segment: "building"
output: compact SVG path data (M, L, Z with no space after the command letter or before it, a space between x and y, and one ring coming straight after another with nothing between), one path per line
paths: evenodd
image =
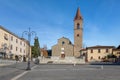
M77 11L76 15L74 19L74 55L75 57L79 57L80 55L80 51L82 48L82 44L83 40L82 42L83 38L82 40L83 32L83 28L82 23L83 25L83 19L80 13L80 8L78 8Z
M83 19L80 13L80 8L78 8L74 19L74 46L69 39L64 37L63 37L59 39L58 40L58 44L53 46L52 49L52 56L61 56L63 58L66 56L70 56L75 57L73 56L78 57L80 56L80 51L82 48L82 41L83 29L82 25L83 21Z
M117 48L113 49L113 54L117 56L117 58L120 58L120 44Z
M61 58L65 58L66 56L69 57L74 56L73 51L74 47L73 49L73 44L71 42L68 38L63 37L59 39L58 38L58 43L56 45L52 46L52 56L56 56Z
M94 61L101 61L105 58L107 58L107 54L108 55L113 53L113 49L115 49L115 47L113 46L103 46L97 45L99 46L93 46L85 48L87 49L82 49L81 51L81 55L83 55L83 53L86 59L85 60L89 62Z
M41 56L47 58L48 57L48 53L46 49L42 48L40 49L41 53Z
M16 35L10 31L1 26L0 27L0 55L2 55L2 57L7 58L15 59L15 56L19 56L17 57L21 60L23 60L23 57L28 57L28 50L29 46L28 41L23 38L21 38Z
M80 8L78 8L74 19L74 43L73 45L69 39L64 37L59 39L58 38L58 43L52 47L52 56L57 56L63 58L72 56L72 58L75 57L74 61L76 59L82 59L86 61L86 62L97 61L103 61L103 59L104 59L109 55L113 54L117 56L117 59L118 57L120 62L120 46L117 48L116 48L113 46L100 46L100 45L88 47L84 49L83 46L83 25L82 27L83 23L83 19L80 12ZM74 59L69 58L72 60Z

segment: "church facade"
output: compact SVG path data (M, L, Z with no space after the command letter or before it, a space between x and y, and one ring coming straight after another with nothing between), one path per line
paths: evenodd
M83 29L82 25L83 21L83 19L80 13L80 8L78 8L74 19L74 29L73 27L74 33L74 44L72 44L70 40L67 38L63 37L59 39L58 38L58 43L56 45L52 46L52 56L55 56L63 58L68 57L79 57L80 55L80 51L82 48L82 41Z
M52 46L52 56L57 56L63 58L65 58L67 55L67 57L71 57L75 55L73 54L74 52L73 51L74 47L73 49L73 44L71 42L68 38L63 37L59 39L58 38L58 43L56 45Z

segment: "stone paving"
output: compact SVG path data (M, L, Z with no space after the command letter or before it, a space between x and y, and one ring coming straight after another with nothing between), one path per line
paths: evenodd
M30 71L28 71L28 72L17 79L15 80L120 80L120 66L118 65L114 66L116 65L104 65L106 66L98 65L55 65L47 64L45 65L39 65L35 68Z
M24 73L22 72L26 72L27 64L27 62L19 62L14 64L8 65L0 66L0 80L11 80L12 78L17 76L18 75ZM31 64L31 68L35 66L36 66L32 61Z

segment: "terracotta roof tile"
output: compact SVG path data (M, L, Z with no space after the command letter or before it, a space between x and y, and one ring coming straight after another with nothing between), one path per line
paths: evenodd
M87 47L87 49L96 48L116 48L113 46L102 46L99 45L95 46Z

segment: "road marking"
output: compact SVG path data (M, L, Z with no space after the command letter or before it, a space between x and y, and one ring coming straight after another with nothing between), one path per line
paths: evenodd
M18 75L11 79L12 80L16 80L26 74L28 71L26 71Z
M23 76L24 75L30 71L24 71L24 72L12 78L11 80L16 80ZM37 65L31 68L32 69L33 69L37 67Z

